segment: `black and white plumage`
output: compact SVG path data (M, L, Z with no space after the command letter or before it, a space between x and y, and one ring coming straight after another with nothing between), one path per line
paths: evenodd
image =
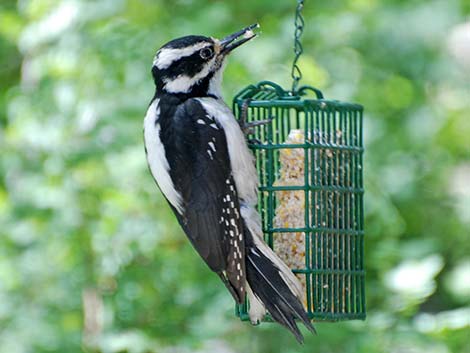
M303 338L294 320L300 319L310 330L314 330L301 303L302 289L297 279L289 269L263 241L259 215L255 209L257 202L257 176L253 156L247 146L244 134L233 115L220 96L220 87L224 61L229 52L255 36L252 30L258 25L252 25L221 40L202 36L188 36L174 40L164 45L157 53L153 63L152 72L156 86L156 93L148 109L144 124L144 136L146 152L150 171L175 214L191 243L212 271L216 272L229 290L237 303L242 303L247 294L250 301L250 318L253 324L260 322L268 310L274 320L291 330L300 342Z

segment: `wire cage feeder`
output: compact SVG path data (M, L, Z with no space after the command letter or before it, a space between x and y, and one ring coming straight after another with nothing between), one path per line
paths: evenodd
M249 145L255 155L257 169L259 174L259 198L258 209L262 217L262 223L266 241L299 278L305 290L304 304L311 319L332 321L365 318L363 250L363 236L362 117L363 109L361 105L323 99L321 92L311 87L301 87L295 96L271 82L266 81L247 87L235 97L233 107L235 114L239 117L244 109L248 123L271 119L268 124L255 127L254 138L257 142ZM248 319L248 302L236 308L237 314L243 320ZM308 93L315 93L314 99L304 97Z
M239 120L242 116L248 123L266 121L270 122L254 127L253 142L249 144L255 156L259 180L259 194L258 209L261 215L265 241L293 271L299 279L304 289L303 302L310 318L316 321L331 321L365 319L364 236L363 188L363 138L362 119L363 109L362 105L324 99L322 91L310 86L297 87L302 74L296 63L302 51L300 40L304 23L301 13L304 1L298 0L295 23L295 57L292 69L293 86L291 90L285 90L274 82L266 81L246 87L233 98L233 112ZM249 301L236 307L236 314L243 320L248 320ZM267 314L265 321L271 320Z

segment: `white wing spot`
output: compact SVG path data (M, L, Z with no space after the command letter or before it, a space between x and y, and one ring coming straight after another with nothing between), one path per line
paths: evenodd
M214 128L214 129L218 130L218 128L216 124L214 123L212 123L211 125L210 123L210 127Z
M225 134L230 159L231 169L233 172L233 177L239 199L243 200L248 204L257 204L257 190L258 178L252 152L248 148L245 137L231 111L223 102L212 98L198 98L204 107L207 113L213 117L215 122L221 126Z
M208 143L211 149L215 152L216 150L215 146L213 142L210 142Z
M204 120L200 119L198 119L197 122L198 124L205 125L206 124Z
M207 152L211 160L213 160L212 152L209 150L207 150Z

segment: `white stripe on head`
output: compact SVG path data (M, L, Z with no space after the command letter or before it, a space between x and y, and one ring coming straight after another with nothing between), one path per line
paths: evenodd
M200 42L188 47L180 48L163 48L158 51L154 59L153 64L156 67L161 70L168 68L175 61L182 57L186 57L191 55L203 48L212 44L205 42Z
M159 114L158 99L155 99L149 107L144 122L144 141L147 152L147 159L149 166L151 172L161 191L175 209L181 214L183 214L182 198L179 192L175 188L169 173L170 168L165 153L165 149L160 139L160 125L157 120Z
M216 59L215 55L211 60L205 63L203 69L198 73L194 76L191 77L186 75L180 75L173 79L165 79L165 90L170 93L185 93L190 91L191 87L207 76L210 72L213 66Z

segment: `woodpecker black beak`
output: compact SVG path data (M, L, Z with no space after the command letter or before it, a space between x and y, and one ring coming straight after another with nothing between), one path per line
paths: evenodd
M226 55L234 49L250 40L258 35L253 32L254 28L259 28L259 24L256 23L247 27L228 36L220 40L221 49L221 53Z

